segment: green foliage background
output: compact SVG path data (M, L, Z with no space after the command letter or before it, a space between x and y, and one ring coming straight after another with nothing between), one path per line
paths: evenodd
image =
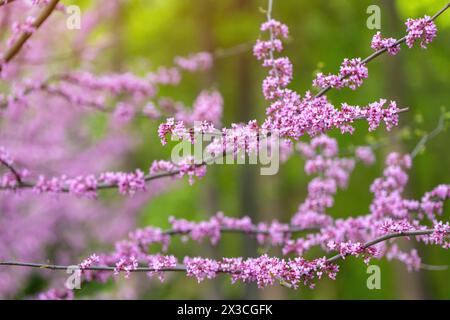
M204 75L186 75L181 86L161 92L190 104L202 88L218 88L224 96L225 105L224 125L255 118L263 119L266 104L259 89L265 72L251 55L251 45L259 35L259 26L265 17L260 9L266 6L266 0L131 0L124 2L120 17L97 32L114 32L118 39L116 48L104 52L105 65L99 64L99 72L119 55L120 69L142 74L160 65L170 65L174 56L205 50L216 50L247 44L249 48L240 54L218 59L212 73ZM385 55L369 64L370 77L359 90L331 91L328 97L336 104L343 102L363 105L381 98L396 99L400 105L410 107L411 111L401 116L400 127L392 134L399 135L402 129L404 140L386 144L377 151L378 164L369 168L357 165L348 189L338 193L335 206L329 212L337 218L367 213L372 196L368 190L373 179L382 173L384 156L391 151L410 152L424 132L431 130L436 126L442 107L448 107L450 78L450 11L438 19L439 35L427 51L416 47L411 50L404 48L396 58ZM364 57L371 53L370 40L375 31L366 27L367 7L375 3L381 7L381 32L386 36L403 37L405 18L434 14L448 0L387 0L383 1L353 0L275 0L273 16L289 25L291 34L284 53L294 62L294 80L290 88L303 92L310 89L313 76L319 70L335 72L344 57ZM303 172L303 162L297 155L281 166L277 176L260 176L254 166L229 165L209 167L207 177L190 187L185 180L179 182L167 192L150 201L141 214L140 226L154 224L166 228L169 215L195 220L206 219L219 210L228 215L250 215L258 221L273 219L288 221L304 198L308 179ZM87 297L96 292L115 290L129 281L139 286L144 299L202 298L357 299L450 298L448 283L450 271L425 271L410 274L399 262L376 261L382 271L382 290L368 290L366 286L366 267L361 260L349 258L343 261L336 281L322 280L314 290L303 288L295 291L280 286L261 290L241 285L231 285L225 276L199 284L193 279L180 274L168 276L164 285L140 275L109 285L91 284L79 293L80 297ZM427 144L425 152L415 159L407 194L410 198L418 198L436 185L450 182L448 133L444 132ZM247 255L253 244L247 237L226 235L217 247L175 240L170 252L177 255L234 256ZM157 137L157 123L138 121L133 128L141 140L140 149L130 158L129 166L146 168L153 159L169 158L171 147L162 147ZM341 149L384 139L389 135L382 129L368 136L366 124L359 124L355 134L342 136L337 132L330 133L339 139ZM425 264L450 265L450 255L442 249L418 245ZM79 1L85 8L93 4L89 1ZM93 120L97 128L103 119L97 118ZM278 250L271 250L270 254L279 254ZM406 242L401 242L401 246L411 246Z

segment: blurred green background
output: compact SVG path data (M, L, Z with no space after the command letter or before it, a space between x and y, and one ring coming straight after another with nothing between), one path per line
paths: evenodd
M116 39L113 50L106 50L97 71L110 68L142 74L160 65L171 65L174 56L201 51L217 52L218 57L212 70L204 74L185 75L181 85L175 88L165 88L162 94L173 97L189 105L202 88L216 88L223 94L225 103L223 124L263 118L267 104L263 99L260 88L266 72L252 56L250 47L260 34L259 25L265 18L261 9L267 6L266 0L133 0L123 2L121 9L98 33L112 33ZM386 144L377 151L377 165L368 168L358 165L351 179L349 189L338 193L335 206L329 211L335 218L367 214L372 195L369 191L370 182L382 173L384 157L390 151L410 152L423 134L436 126L442 107L448 106L450 78L450 12L438 19L439 35L426 51L416 47L410 50L404 48L397 57L384 55L369 64L370 77L358 91L346 90L329 92L331 102L364 105L380 98L395 99L402 106L409 106L411 111L401 116L399 129L391 133L398 136L403 127L404 140ZM404 35L406 18L435 14L448 0L387 0L379 1L357 0L274 0L273 17L289 25L291 35L284 52L294 63L294 80L290 87L301 93L311 89L311 81L318 70L335 73L344 57L364 57L371 53L370 42L375 31L366 28L367 6L375 4L381 8L381 31L383 35L399 38ZM153 199L142 212L139 224L167 227L168 216L197 220L207 219L218 211L234 216L250 215L255 221L276 219L288 221L304 198L308 180L303 171L303 161L297 154L284 164L276 176L260 176L257 166L231 165L209 167L206 177L191 187L185 180L177 182L169 191ZM259 290L252 286L231 285L228 277L220 276L215 280L197 284L196 280L180 274L169 275L163 284L140 275L106 285L90 284L80 293L80 297L111 290L116 286L127 286L126 281L139 285L145 299L250 298L296 299L361 299L450 298L448 282L450 271L422 271L410 274L400 262L373 261L381 267L382 290L369 290L366 286L366 267L361 260L350 258L343 261L336 281L321 280L314 290L303 288L295 291L280 286ZM427 144L425 151L414 160L407 197L418 198L438 184L450 182L448 136L445 131ZM266 250L257 248L253 240L239 235L225 235L216 248L207 244L183 243L178 239L174 240L169 252L181 257L185 255L222 256L251 256ZM133 128L141 138L141 145L128 164L130 168L147 167L152 160L169 158L171 147L162 147L157 137L157 123L141 120ZM331 132L331 136L338 137L341 150L384 139L390 135L381 129L369 135L366 124L358 124L356 133L352 136ZM417 247L425 264L450 265L450 254L437 247ZM80 1L84 9L91 6L91 1ZM279 250L271 249L270 254L279 255ZM234 54L229 54L228 48L233 48ZM403 246L413 245L402 241Z

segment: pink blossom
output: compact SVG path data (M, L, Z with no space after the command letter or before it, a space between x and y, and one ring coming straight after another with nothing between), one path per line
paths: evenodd
M355 155L357 159L361 161L366 165L372 165L375 161L375 156L373 152L371 147L365 146L360 147L356 148Z
M117 275L121 272L125 272L125 278L129 278L130 274L132 271L137 269L138 267L138 263L137 259L133 256L131 256L126 258L122 258L117 262L115 267L114 274Z
M65 290L51 289L49 291L42 293L38 295L38 300L73 300L74 298L74 294L72 290L64 289Z
M206 173L206 167L204 164L200 164L196 162L194 158L192 156L188 156L188 157L182 160L177 164L180 172L179 175L181 177L188 175L189 184L192 185L194 182L194 177L198 178L202 178Z
M284 24L280 22L273 19L266 21L261 26L260 30L263 31L270 31L273 35L274 37L278 37L287 38L289 34L289 30L288 27Z
M417 40L420 40L420 46L423 48L427 48L427 44L431 43L436 36L437 32L437 28L435 24L428 15L422 18L416 19L407 19L406 23L407 29L406 44L411 48Z
M362 85L364 79L368 77L368 70L367 68L360 58L356 58L352 59L345 59L342 63L340 68L339 75L324 75L321 73L317 74L317 76L313 83L317 87L321 88L330 87L334 88L339 89L343 87L348 87L354 90Z
M377 50L387 49L387 52L391 55L396 55L400 50L400 45L396 45L394 44L398 41L396 39L392 38L382 38L381 33L377 32L374 36L371 43L371 46L374 50L379 51Z
M200 284L205 278L211 279L215 278L217 273L220 269L220 264L215 261L210 259L206 259L198 257L194 258L185 257L184 262L186 266L186 270L187 276L195 277Z
M161 255L157 255L150 256L147 258L148 262L148 267L153 269L156 270L148 273L149 277L151 277L156 274L157 274L160 281L163 282L165 279L165 273L158 270L174 268L176 267L178 262L176 258L173 256L165 256Z
M213 63L213 58L211 54L207 52L201 52L189 55L188 57L175 57L175 64L179 67L184 70L191 71L189 72L201 71L210 69Z
M273 51L278 51L278 52L282 51L283 47L282 42L278 39L274 39L270 41L263 41L258 39L256 43L253 48L253 53L258 60L260 60L268 58L270 52Z
M81 270L82 271L92 266L92 264L98 263L100 261L100 257L95 254L92 254L91 256L80 263L79 266Z
M441 221L436 221L435 220L433 229L434 229L433 233L429 236L429 240L430 242L435 244L440 245L444 248L449 249L450 247L450 243L447 238L450 234L450 227L449 222L446 222L445 224Z

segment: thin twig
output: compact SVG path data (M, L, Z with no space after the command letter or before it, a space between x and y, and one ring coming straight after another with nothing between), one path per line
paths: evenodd
M427 142L436 136L442 131L444 130L445 126L444 127L445 121L445 116L444 114L440 116L437 127L432 131L429 133L424 135L420 140L411 153L411 158L415 158L423 148Z
M445 271L449 269L449 266L447 265L437 265L421 264L420 267L420 269L432 271Z
M17 183L19 187L22 183L21 175L19 173L12 165L1 159L0 160L0 164L6 167L14 176L17 182Z
M243 43L227 48L219 48L217 49L212 53L215 59L221 59L226 58L237 55L247 52L252 48L253 44L248 42L247 43Z

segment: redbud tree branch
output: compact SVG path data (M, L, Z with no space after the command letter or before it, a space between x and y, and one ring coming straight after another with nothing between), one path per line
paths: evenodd
M2 63L7 63L11 61L20 51L29 38L31 37L32 33L27 32L23 32L12 46L6 52L2 58ZM39 29L41 26L47 19L55 9L60 0L51 0L49 4L44 8L38 16L33 24L35 30ZM2 70L2 66L0 63L0 71Z
M360 64L363 65L368 63L384 53L389 49L387 48L383 48L373 53L362 60ZM440 10L434 15L431 18L432 22L433 21L437 18L443 13L450 7L450 2L449 2ZM331 86L330 86L323 88L315 97L317 98L322 96L328 92L331 88ZM406 41L406 36L404 36L404 37L398 40L393 44L390 46L393 47L398 46Z
M3 6L11 3L17 0L0 0L0 6Z
M171 177L178 175L182 172L179 168L174 170L155 174L149 174L144 177L145 182L148 182L162 178ZM37 184L33 182L21 181L17 185L13 187L8 186L0 187L0 190L33 189ZM97 185L96 190L115 189L119 186L115 183L101 183ZM220 159L227 154L223 154L216 157L209 159L204 160L201 162L194 165L197 167L206 166L218 159ZM61 192L65 193L69 193L70 189L67 187L62 187ZM404 109L399 109L398 114L409 111L409 108L402 108ZM362 115L361 117L355 118L355 120L362 120L366 118ZM15 172L19 172L12 167L8 169L13 168Z
M0 160L0 164L6 167L14 176L19 186L20 185L22 184L22 180L20 175L16 169L11 165L5 161L1 159Z
M414 237L424 235L429 235L433 233L435 229L428 229L424 230L417 230L405 232L387 234L365 243L363 246L364 250L377 244L391 239L405 237ZM66 270L72 266L66 265L61 265L37 263L33 263L12 261L0 262L0 266L21 267L37 268L51 270ZM187 267L183 264L179 264L175 267L158 269L141 266L129 271L132 272L185 272ZM84 268L84 270L95 271L109 271L113 272L116 268L112 266L91 266ZM332 263L346 256L338 254L327 259L326 263ZM223 270L219 270L218 273L228 273Z

